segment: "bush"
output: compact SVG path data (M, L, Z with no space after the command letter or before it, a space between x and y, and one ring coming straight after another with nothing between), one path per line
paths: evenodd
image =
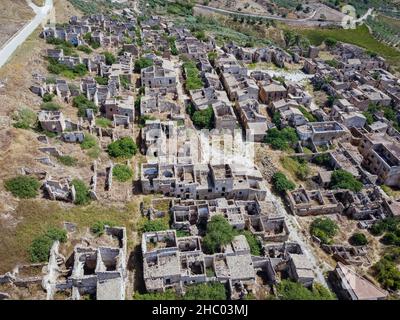
M309 175L310 173L310 169L306 161L298 158L288 157L283 157L281 160L283 167L288 170L295 175L299 179L305 181Z
M262 247L261 243L257 238L251 231L247 230L244 230L238 233L241 234L245 236L248 243L250 247L250 251L252 255L259 256L261 256L262 251Z
M91 48L85 45L79 45L77 48L78 50L83 52L87 54L90 54L94 51Z
M94 113L98 113L98 109L94 102L88 100L83 94L74 97L73 102L73 106L76 108L78 108L78 116L83 117L87 116L86 115L86 109L92 109Z
M121 182L125 182L133 178L133 170L126 165L118 164L113 167L113 176L116 180Z
M384 257L378 262L373 266L374 275L378 281L384 288L388 289L395 290L395 291L400 289L400 271L397 266L397 262L392 261L386 257Z
M43 96L43 102L51 102L55 95L51 93L45 93Z
M80 146L81 146L81 148L85 150L88 149L95 147L98 145L97 140L94 136L87 134L85 134L85 136Z
M377 222L373 224L370 230L373 235L378 236L382 235L385 231L391 232L395 232L399 229L400 219L390 217L392 218L386 218Z
M272 180L275 191L282 194L284 193L288 190L292 190L295 188L295 184L291 181L281 172L277 172L273 175Z
M212 129L214 126L214 112L211 106L204 110L195 110L191 118L195 126L201 129Z
M287 150L293 146L298 141L298 137L296 131L292 128L288 127L281 130L276 129L278 128L273 128L267 131L267 134L265 140L266 143L270 144L273 149L278 150Z
M34 177L21 175L7 180L4 183L5 189L10 192L11 192L13 196L23 199L34 198L40 193L38 191L41 185L41 183Z
M335 170L332 174L331 178L330 187L332 189L348 189L352 191L357 192L361 191L363 184L359 181L350 173L344 170L340 169L339 170Z
M76 194L75 204L80 205L85 205L90 203L92 201L91 200L88 187L85 184L82 180L77 179L73 179L72 181L72 185L74 186Z
M300 283L299 283L284 279L279 283L277 287L278 295L281 300L334 300L335 298L334 294L329 290L320 284L316 283L311 290L310 290L305 287Z
M68 166L75 166L77 163L77 159L73 157L68 155L63 155L65 156L58 156L57 159L61 164Z
M96 76L95 78L96 82L100 85L107 85L108 83L108 78L103 77L99 76Z
M366 235L362 233L358 233L356 232L350 237L349 242L349 243L355 246L363 246L368 244L368 241Z
M96 118L96 125L103 128L111 127L112 123L112 121L106 118L102 118L102 117L100 118Z
M336 45L337 44L337 40L333 38L327 38L324 40L325 44L329 47L332 47Z
M149 58L148 58L143 57L135 61L134 68L135 72L140 73L141 70L148 67L153 65L153 61Z
M206 283L195 284L188 286L186 292L184 296L184 300L227 300L227 296L225 287L222 283L218 282L210 282Z
M90 229L92 233L99 237L104 234L105 228L106 225L111 227L115 225L113 222L105 221L96 221L91 227Z
M211 253L215 253L220 251L223 246L229 244L233 239L235 234L233 228L225 218L221 215L216 215L211 218L207 225L207 229L205 237L203 239L203 246L205 250Z
M133 296L133 300L179 300L180 297L179 297L173 289L167 289L163 292L146 293L142 294L135 292Z
M13 116L13 120L16 122L12 125L16 128L24 129L28 129L32 128L35 124L36 123L37 117L36 113L31 110L27 108L22 108L16 112Z
M328 167L330 167L330 163L331 157L329 154L330 153L323 153L315 156L312 161L313 162L318 165Z
M137 153L137 146L131 137L125 137L117 140L108 145L107 151L110 156L116 158L130 158L133 156Z
M168 221L168 220L160 218L154 220L150 220L146 218L140 229L143 232L150 232L168 230L170 227Z
M58 111L61 107L60 105L52 102L46 102L41 105L41 109L43 110L50 111Z
M196 64L192 61L188 61L183 64L183 66L185 70L186 79L185 83L185 87L187 91L191 90L195 90L203 88L204 85L201 79L199 70L197 69Z
M105 57L105 61L107 65L111 65L115 63L117 59L116 58L112 53L108 52L103 52L103 54Z
M34 239L31 244L28 250L30 257L31 262L36 263L44 262L48 261L51 247L55 241L59 241L63 243L67 241L67 234L65 230L57 228L50 228L43 234Z
M332 238L336 235L338 231L338 227L337 223L332 220L328 218L317 218L311 223L310 228L310 234L320 239L323 244L329 244L332 242Z

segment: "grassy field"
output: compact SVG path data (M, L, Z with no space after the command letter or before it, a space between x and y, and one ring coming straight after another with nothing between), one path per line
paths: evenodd
M140 216L139 209L139 197L136 200L125 205L118 206L95 204L83 207L76 206L68 208L64 208L57 202L38 200L25 200L20 202L13 216L14 216L16 225L12 228L6 221L0 220L0 274L12 270L17 263L29 263L28 249L32 240L40 234L44 232L50 227L62 227L64 221L76 223L80 232L92 226L95 221L109 221L127 228L128 240L128 245L131 250L134 243L132 233Z
M333 38L339 41L357 45L384 57L388 62L398 70L400 70L400 52L391 47L376 40L369 32L367 27L364 25L354 29L326 29L322 28L314 29L300 29L292 30L307 37L313 45L319 45L327 38Z

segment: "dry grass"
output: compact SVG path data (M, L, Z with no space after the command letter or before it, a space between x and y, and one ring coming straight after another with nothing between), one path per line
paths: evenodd
M76 223L78 227L78 231L84 232L88 228L97 220L104 221L111 221L118 225L127 227L128 243L128 249L132 250L137 240L133 233L136 229L135 227L140 215L139 210L139 198L124 205L111 205L95 203L85 207L77 207L44 200L28 200L20 201L16 209L13 213L13 218L16 222L16 227L10 227L9 221L0 218L0 274L11 270L16 264L29 262L29 257L27 251L32 240L50 227L62 227L62 223L65 221Z

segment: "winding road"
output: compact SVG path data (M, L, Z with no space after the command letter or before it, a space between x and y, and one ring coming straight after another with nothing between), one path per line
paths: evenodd
M41 7L35 5L29 0L28 5L32 8L36 15L35 17L20 30L8 40L0 50L0 68L6 64L15 51L32 33L47 17L53 8L53 0L46 0L45 5Z

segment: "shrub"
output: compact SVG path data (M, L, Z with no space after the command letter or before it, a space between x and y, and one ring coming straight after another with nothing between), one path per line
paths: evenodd
M316 282L313 286L311 290L306 288L300 283L299 283L284 279L279 283L277 287L278 295L281 300L334 300L335 298L334 294L329 290L320 284Z
M168 230L170 227L168 221L168 220L160 218L154 220L150 220L146 218L142 225L140 229L143 232L150 232Z
M55 95L51 93L45 93L43 96L43 102L51 102Z
M94 102L91 101L86 98L87 97L81 94L73 98L73 106L76 108L78 108L78 116L83 117L86 115L86 109L92 109L94 113L98 113L98 109Z
M232 227L226 219L221 215L216 215L218 216L213 216L207 225L207 229L205 237L203 239L203 245L206 251L213 253L220 251L223 246L229 243L233 240L234 236L234 231Z
M356 232L350 237L349 242L351 244L355 246L362 246L368 244L368 241L366 236L364 235L366 234Z
M332 242L332 238L336 235L338 231L338 227L337 223L332 220L328 218L317 218L311 223L310 228L310 234L320 239L322 243L326 244L330 244Z
M126 165L118 164L113 167L113 176L116 180L121 182L125 182L129 180L133 177L133 170Z
M324 40L325 44L329 47L332 47L336 45L337 44L337 40L333 38L327 38Z
M108 52L103 52L103 54L105 57L105 61L107 65L111 65L115 63L116 62L116 58L112 53Z
M9 179L4 182L5 189L10 192L11 192L13 196L23 199L34 198L40 193L38 191L41 185L39 181L34 177L21 175L16 177Z
M143 57L135 61L134 68L135 72L139 73L142 69L146 68L153 65L153 61L149 58L148 58Z
M100 127L105 128L110 127L112 125L112 121L106 118L100 117L102 118L96 118L96 125Z
M290 157L283 157L281 160L283 167L288 170L292 173L295 174L298 179L305 181L309 175L310 173L310 169L306 161L301 159Z
M393 232L397 230L400 222L400 219L389 217L391 218L386 218L377 222L373 224L370 230L373 235L378 236L382 235L384 232L388 231Z
M282 194L288 190L292 190L295 188L295 184L291 181L281 172L277 172L273 175L272 180L275 191Z
M185 70L186 79L185 83L185 87L187 91L201 89L204 85L201 79L199 70L197 69L196 64L192 61L188 61L183 64L183 66Z
M88 156L93 159L97 159L100 155L101 151L100 147L97 145L93 147L88 150L87 153Z
M108 83L108 78L103 77L99 76L96 76L95 78L96 82L100 85L107 85Z
M204 110L195 110L191 118L195 126L201 129L205 128L211 130L214 126L214 112L211 106Z
M57 228L49 228L45 233L39 236L33 240L28 250L30 257L31 262L35 263L44 262L48 261L51 247L55 241L66 242L67 238L67 234L65 230Z
M184 300L226 300L227 296L225 287L222 283L218 282L210 282L204 283L196 284L188 286L186 292L184 296Z
M72 181L72 185L74 186L76 194L75 204L80 205L85 205L90 203L91 201L89 190L88 188L82 180L77 179L73 179Z
M32 241L31 245L29 248L30 260L35 263L44 262L48 260L49 258L49 254L53 241L49 238L45 236L41 236L37 238L36 238Z
M73 157L68 155L63 155L65 156L58 156L57 159L61 164L68 166L75 166L77 163L77 159Z
M22 108L16 112L13 116L13 120L16 122L12 125L16 128L24 129L28 129L32 128L35 124L36 123L37 117L36 113L31 110L27 108Z
M374 275L378 281L384 288L388 289L395 290L395 291L400 289L400 271L397 266L397 264L386 257L384 257L378 262L373 266Z
M91 48L85 45L79 45L77 48L77 50L81 51L87 54L90 54L94 51Z
M58 111L61 107L60 105L52 102L46 102L42 104L41 107L42 110L51 111Z
M245 236L248 243L250 247L250 251L252 255L259 256L261 256L262 251L262 247L261 243L257 238L251 231L247 230L244 230L238 233L241 234Z
M92 148L98 145L97 140L94 136L87 134L85 134L85 136L80 146L81 146L81 148L85 150L88 149Z
M333 172L331 177L330 188L335 189L348 189L352 191L357 192L361 191L363 184L359 181L350 173L344 170L340 169Z
M115 225L113 222L105 221L96 221L91 227L90 229L92 233L99 237L104 234L105 228L106 225L111 227Z
M330 166L330 162L331 158L329 154L330 153L323 153L315 156L312 161L316 164L322 166L326 166L326 167Z
M108 145L107 151L110 156L116 158L130 158L133 156L137 153L137 146L131 137L125 137L117 140Z
M163 292L146 293L142 294L135 292L133 296L133 300L177 300L180 298L179 297L173 289L167 289Z
M273 149L278 150L287 150L291 147L298 141L298 137L296 131L292 128L288 127L281 130L276 129L278 128L273 128L267 131L267 134L265 140L266 143L270 144Z

